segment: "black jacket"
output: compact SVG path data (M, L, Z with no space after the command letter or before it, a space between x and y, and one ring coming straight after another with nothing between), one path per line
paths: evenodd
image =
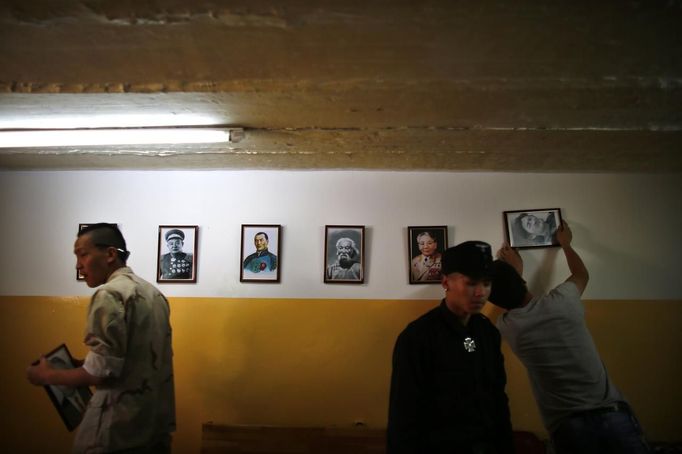
M388 454L405 453L471 453L474 446L481 452L501 453L513 453L513 443L508 400L504 390L506 379L499 332L485 316L479 314L471 316L467 326L463 326L459 320L443 303L409 324L397 339L393 355L393 368L391 381L387 449ZM466 339L470 349L472 339L476 348L469 352L464 344Z

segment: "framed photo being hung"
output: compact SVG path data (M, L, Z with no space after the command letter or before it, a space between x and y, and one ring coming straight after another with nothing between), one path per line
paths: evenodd
M157 278L158 283L196 283L197 277L197 265L198 225L160 225L158 233Z
M447 233L447 226L408 226L409 276L409 284L439 284L441 281L441 260L442 254L448 246Z
M562 222L561 211L558 207L548 209L538 209L506 211L503 212L506 236L508 244L514 248L535 248L554 247L559 245L556 239L555 232Z
M88 403L92 395L90 388L86 386L74 388L65 386L45 385L44 387L50 399L54 405L64 423L69 431L73 431L80 423ZM70 369L76 367L74 360L65 344L62 344L44 356L52 367L58 369Z
M364 242L365 226L327 225L325 228L325 240L324 283L349 283L360 284L364 282Z
M280 281L281 259L281 225L263 224L243 224L241 232L240 277L240 282L276 283Z

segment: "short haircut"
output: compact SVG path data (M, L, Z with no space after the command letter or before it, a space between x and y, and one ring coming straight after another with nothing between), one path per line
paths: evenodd
M118 256L125 265L130 253L127 249L126 242L121 232L118 228L116 224L102 223L97 223L88 226L79 231L77 236L89 235L91 238L95 246L102 248L114 247L117 250Z
M258 232L258 234L257 232L255 236L254 234L254 239L259 235L263 235L267 241L269 241L269 237L268 237L267 233L263 232Z
M509 310L517 308L521 306L527 291L526 283L523 279L513 267L507 263L500 260L495 260L492 265L492 286L489 301L499 307Z

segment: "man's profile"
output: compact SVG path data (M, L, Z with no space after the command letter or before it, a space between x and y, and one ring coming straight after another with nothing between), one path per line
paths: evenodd
M87 310L84 343L89 350L83 361L73 360L75 367L63 369L57 367L44 356L26 369L27 381L36 386L96 387L76 433L72 453L114 452L171 454L171 433L175 431L175 410L172 338L170 322L170 305L164 295L152 285L133 273L127 262L130 252L127 248L125 239L116 225L98 222L79 231L73 249L76 260L76 269L81 272L88 287L96 288Z

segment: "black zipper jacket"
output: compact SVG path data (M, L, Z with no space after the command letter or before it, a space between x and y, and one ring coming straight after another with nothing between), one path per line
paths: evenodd
M508 400L504 390L506 383L503 356L500 349L501 339L499 332L486 317L480 314L472 315L466 328L442 301L440 305L409 324L399 336L394 347L389 409L387 454L418 453L460 453L481 452L503 454L514 453Z

